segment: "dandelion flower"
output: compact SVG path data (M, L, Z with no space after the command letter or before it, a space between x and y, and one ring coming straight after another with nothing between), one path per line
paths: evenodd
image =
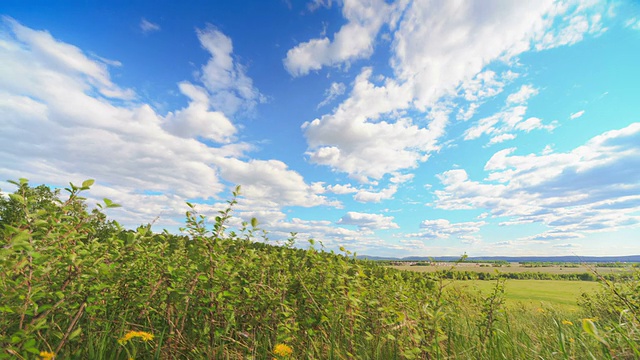
M55 354L51 352L43 351L42 350L39 354L42 360L50 360L54 358Z
M562 324L565 325L572 325L574 324L570 321L566 320L562 320Z
M154 335L143 331L128 331L123 337L118 340L118 342L122 345L126 344L129 341L134 338L140 338L144 341L146 342L154 339Z
M291 355L293 352L292 348L287 345L283 344L277 344L274 348L273 353L278 356L285 357Z

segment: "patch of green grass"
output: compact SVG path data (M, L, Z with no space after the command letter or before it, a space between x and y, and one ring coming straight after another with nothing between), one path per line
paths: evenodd
M539 307L546 305L559 309L570 311L578 311L577 301L583 292L594 293L602 288L600 284L596 282L551 280L508 280L505 285L505 297L508 306L513 306L522 305L534 307ZM489 294L495 284L495 281L469 280L471 281L459 281L455 283L455 287L466 289L470 291L478 291L485 295Z

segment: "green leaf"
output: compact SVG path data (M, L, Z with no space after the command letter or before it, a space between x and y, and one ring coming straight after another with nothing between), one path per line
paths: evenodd
M254 228L258 226L258 221L254 216L251 220L251 226Z
M602 344L607 345L607 344L606 340L599 335L597 328L592 319L582 319L582 326L584 331L588 334L592 336L597 340L602 343Z
M69 340L71 340L79 336L82 332L82 328L79 327L79 328L73 331L69 336Z
M87 179L89 180L85 180L82 184L82 188L87 188L87 189L92 186L95 182L95 180L93 179Z
M19 203L24 205L25 203L25 199L21 195L12 193L13 194L9 194L9 197L13 200Z
M103 199L103 200L107 208L113 208L120 207L120 205L112 202L110 199L106 198Z

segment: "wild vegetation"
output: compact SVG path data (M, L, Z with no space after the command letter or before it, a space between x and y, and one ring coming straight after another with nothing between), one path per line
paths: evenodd
M211 223L190 203L183 234L153 233L149 224L130 231L107 219L101 209L117 206L107 199L90 212L82 195L94 183L90 179L79 186L70 184L64 200L46 186L31 187L24 178L14 184L19 188L7 197L0 197L0 358L39 359L173 359L533 359L640 359L640 280L637 273L630 279L604 283L604 291L583 295L579 312L567 312L550 307L530 308L505 307L504 279L497 277L488 293L475 292L452 286L454 282L439 274L402 271L355 259L347 250L339 254L325 251L321 244L311 240L309 249L294 248L294 236L283 246L272 246L260 240L256 220L233 230L227 228L237 194Z

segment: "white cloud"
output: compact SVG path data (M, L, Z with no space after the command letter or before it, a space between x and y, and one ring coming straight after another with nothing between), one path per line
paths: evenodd
M233 49L232 40L210 24L206 29L197 29L197 35L202 47L211 54L210 60L202 67L200 79L209 92L209 101L212 108L222 112L227 116L231 116L240 110L251 112L258 103L266 101L265 97L253 86L253 81L245 74L245 68L233 59Z
M439 150L438 140L445 135L450 106L441 100L458 94L478 102L499 93L505 84L518 77L512 70L506 71L499 77L484 68L493 61L508 61L525 51L531 50L552 27L563 26L571 22L572 17L564 13L576 10L571 6L559 7L549 0L529 2L467 2L463 3L416 1L385 5L392 15L388 17L392 40L391 45L393 77L375 76L371 68L364 68L355 80L352 91L347 99L330 113L302 125L309 147L307 153L311 162L326 165L364 183L371 178L378 179L392 172L414 168L428 159L430 153ZM380 11L375 16L371 9L383 5L353 6L354 2L346 1L343 10L363 21L371 21L377 25L368 28L367 36L355 37L348 52L336 54L330 50L340 41L325 38L312 40L291 50L285 62L288 70L295 75L306 74L311 70L369 55L373 39L388 12ZM526 107L517 104L536 92L533 87L527 86L512 96L505 113L484 119L464 136L468 139L476 138L485 133L495 136L517 130L517 123L522 122ZM534 128L552 129L553 125L544 125L533 118L521 126L521 130L529 131ZM460 119L471 119L479 104L470 104L466 109L458 111L456 116ZM416 109L411 118L403 117L403 112ZM344 29L355 24L351 21L334 36L342 35ZM577 16L588 10L590 6L584 5Z
M464 134L464 140L470 140L477 139L484 135L491 135L492 137L488 144L491 145L513 139L517 136L511 132L517 130L528 132L537 129L552 131L556 126L555 122L548 124L543 124L541 119L534 117L530 117L524 120L524 116L527 111L527 102L530 97L537 94L538 90L529 85L524 85L516 92L511 94L507 97L505 107L499 112L491 116L481 119L475 124L467 129Z
M556 244L551 247L557 248L572 249L583 247L582 246L581 244L569 243L565 243L561 244Z
M415 174L406 174L394 173L392 177L388 180L392 183L397 184L401 184L410 181L414 178Z
M481 100L495 96L503 91L505 84L493 70L487 70L477 74L473 79L466 81L461 84L460 89L465 100L470 101L476 101Z
M463 81L459 87L458 92L465 100L470 102L466 110L460 107L456 119L466 121L471 119L482 102L499 94L503 91L505 85L519 76L511 71L504 72L498 76L493 70L486 70L479 73L472 79Z
M35 184L65 185L70 181L77 183L89 178L98 180L89 195L92 202L106 196L124 207L108 211L129 226L151 221L160 215L159 226L177 225L175 218L182 218L185 210L184 200L194 199L198 202L214 200L227 188L222 181L243 185L244 191L252 200L241 199L239 206L267 217L274 223L281 218L281 208L287 206L340 206L339 202L321 195L325 190L320 183L307 184L301 175L278 160L239 160L250 148L249 144L233 141L237 128L222 112L210 109L217 90L183 82L179 84L181 92L189 98L189 105L163 116L144 103L120 101L137 97L129 90L123 90L111 82L107 66L97 60L89 59L81 49L55 39L47 32L31 30L10 19L6 19L8 32L3 32L0 53L4 65L0 69L0 117L3 121L3 129L0 133L0 173L10 179L25 177ZM230 41L221 33L198 31L200 38L215 56L205 67L207 75L217 72L211 68L223 69L221 77L229 82L217 89L236 89L237 94L246 94L242 101L254 99L250 80L230 62ZM195 137L204 137L223 145L207 146ZM220 43L210 44L211 36L216 36ZM119 95L115 102L110 98Z
M327 8L331 8L332 5L334 1L332 0L313 0L307 3L307 9L312 12L320 8L321 7Z
M634 30L640 30L640 20L634 17L629 19L625 22L625 26L630 28Z
M489 145L492 145L497 143L501 143L505 141L512 140L516 138L516 135L507 133L505 134L503 134L492 137L489 143Z
M484 221L472 222L450 223L448 219L437 219L433 220L425 220L420 224L420 228L424 230L417 233L407 234L404 237L415 238L438 239L447 239L454 237L462 240L466 243L477 243L480 239L472 234L479 232L482 227L487 224Z
M357 78L349 98L338 107L334 113L303 124L302 128L307 139L310 149L307 153L312 162L327 165L344 172L361 181L366 181L370 177L378 180L386 174L403 169L414 168L421 162L428 158L428 153L438 149L437 139L444 134L444 127L448 120L448 113L435 111L425 118L426 127L420 127L408 118L395 116L389 113L401 102L408 103L409 98L403 88L391 81L386 81L383 86L376 86L369 81L371 70L366 68ZM383 120L379 116L386 113L390 115Z
M506 100L506 105L516 105L525 104L531 96L537 95L539 91L531 85L525 84L515 93L509 95Z
M165 128L170 132L178 136L185 138L195 138L199 136L205 138L221 143L230 142L230 138L235 134L237 130L230 120L221 111L210 111L209 99L205 89L191 84L187 82L182 82L179 86L182 93L191 99L190 100L188 107L167 115L165 121Z
M366 203L367 202L371 202L378 203L382 201L382 200L386 200L391 199L398 189L397 185L390 185L389 187L380 191L373 191L369 190L361 189L357 191L353 198L357 201Z
M7 24L15 37L14 41L10 39L2 44L4 51L8 51L16 55L28 51L32 59L40 70L46 69L56 72L60 72L70 75L63 80L68 82L66 85L85 90L92 88L105 97L110 98L128 100L133 99L134 95L133 91L129 89L121 89L111 81L107 65L103 62L95 61L88 58L78 47L57 41L47 31L36 31L26 27L9 17L2 17L2 21ZM9 63L11 59L7 59L2 69L6 74L8 82L4 84L5 88L15 91L22 91L26 85L38 81L25 68L27 64L19 64L19 59L14 63ZM8 65L15 66L16 70L26 72L27 77L23 85L17 77L10 74L14 68ZM55 73L40 72L39 75L55 76ZM41 89L45 91L50 89Z
M568 21L562 22L552 27L544 33L537 34L535 44L535 50L544 50L567 45L571 45L583 40L585 34L600 34L607 30L603 27L600 13L605 12L607 4L602 2L592 1L583 2L577 1L569 1L565 2L558 2L551 14L554 15L565 13L565 17ZM549 25L554 23L554 18L549 16L546 20Z
M571 120L574 120L581 117L586 112L583 110L571 114L570 117Z
M540 155L532 154L524 156L514 155L516 148L500 150L487 162L484 169L488 172L485 182L470 180L464 169L449 170L439 176L445 189L433 191L437 198L435 205L443 209L486 209L492 216L508 218L504 225L527 223L541 223L547 226L551 231L539 236L549 239L554 233L556 238L573 238L588 233L640 225L640 200L635 198L640 191L640 172L636 171L640 166L640 123L635 123L620 130L609 131L590 140L586 144L566 153L544 152Z
M414 95L414 104L420 109L425 109L443 96L454 93L457 86L475 77L490 62L503 57L511 57L529 49L529 42L536 33L545 31L543 18L552 8L552 1L520 2L468 2L462 3L444 2L438 3L415 1L407 7L397 31L394 35L393 49L394 55L392 64L399 79L408 82Z
M342 11L344 17L347 21L334 36L333 41L326 37L313 39L298 45L288 51L283 65L291 75L296 76L306 75L311 71L320 69L324 66L330 66L369 57L373 52L375 38L382 25L391 20L395 6L386 3L382 0L344 0Z
M346 87L344 83L339 83L333 82L330 87L330 88L325 91L325 98L322 102L318 104L317 108L323 107L331 102L339 96L344 94L346 90Z
M360 228L369 229L391 229L400 228L397 224L393 222L394 217L390 216L386 216L379 214L374 214L354 212L349 212L341 218L337 223L345 225L355 225Z
M277 160L256 160L244 161L233 158L224 158L218 160L217 164L220 169L221 176L226 180L235 184L242 184L242 190L248 199L255 202L266 202L280 206L295 206L310 207L322 205L339 206L339 201L329 201L325 196L317 195L325 190L308 184L307 184L302 176L298 173L289 169L285 163Z
M354 193L359 191L350 184L342 185L338 184L336 185L331 185L327 187L327 191L337 194L343 194Z
M151 22L144 18L142 18L140 23L139 25L142 32L146 34L153 32L160 31L161 27L157 24Z

